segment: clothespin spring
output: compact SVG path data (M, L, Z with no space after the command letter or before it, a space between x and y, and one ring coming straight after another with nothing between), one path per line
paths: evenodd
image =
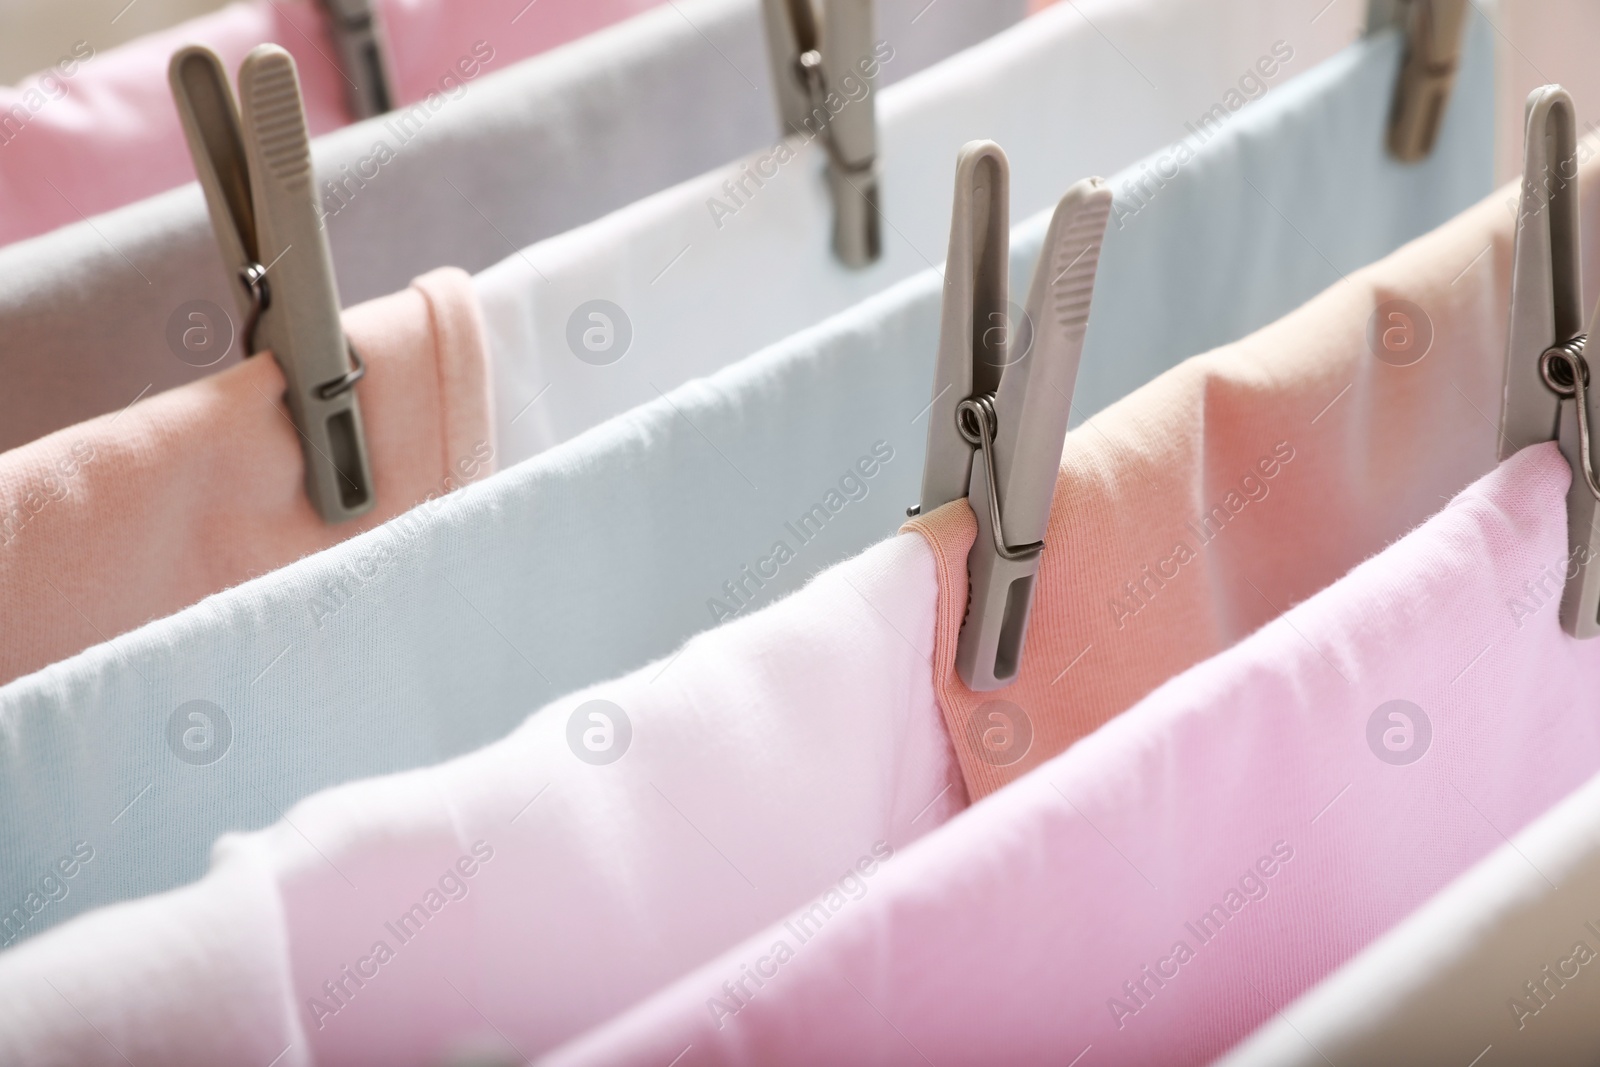
M250 262L239 269L239 277L246 290L249 304L243 331L243 354L247 357L256 353L255 335L262 315L271 305L271 288L266 276L267 268L260 263Z
M331 400L351 390L364 377L366 370L365 365L353 343L347 337L345 342L348 355L353 365L352 369L340 377L315 387L314 392L319 400Z
M1560 398L1575 400L1581 468L1591 494L1600 502L1600 482L1594 471L1590 445L1591 439L1586 400L1586 392L1589 382L1589 371L1583 352L1587 336L1581 334L1567 342L1549 349L1542 354L1539 365L1540 374L1546 386Z
M994 394L985 392L965 399L958 404L956 412L957 429L965 440L974 447L984 460L989 486L999 485L995 463L994 435L999 427ZM1014 547L1007 545L1004 537L999 494L992 491L985 494L988 498L993 547L1000 558L1014 562L1029 561L1041 555L1045 544L1042 540Z
M272 295L266 267L259 263L251 262L240 269L239 277L247 292L249 307L243 332L244 353L247 357L256 353L255 335L262 315L271 305ZM366 368L359 352L346 335L345 346L353 368L337 379L314 386L313 391L318 400L331 400L351 390L365 376Z

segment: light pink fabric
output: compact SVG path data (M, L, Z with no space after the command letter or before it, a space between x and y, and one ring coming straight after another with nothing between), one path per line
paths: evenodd
M369 367L358 388L377 503L368 516L331 526L318 517L303 488L304 467L298 434L283 405L284 377L270 353L256 356L220 373L136 402L123 411L68 428L0 456L0 685L375 526L421 502L491 473L494 468L487 349L471 279L461 270L449 268L425 275L401 293L363 304L345 313L346 330Z
M1553 444L1529 448L1471 486L1419 529L1233 648L1187 671L1065 753L970 809L887 865L860 900L775 925L549 1061L553 1064L968 1064L1193 1064L1208 1062L1600 768L1600 643L1572 641L1558 629L1559 574L1565 567L1567 467ZM1395 699L1413 702L1431 722L1431 740L1407 766L1379 759Z
M117 904L79 917L59 941L49 935L24 943L1 956L0 1061L7 1064L166 1067L308 1067L305 1046L289 1040L294 1028L293 1007L284 996L287 978L280 905L258 855L242 841L224 839L217 852L227 857L205 881L161 896ZM155 1001L190 1008L155 1017L145 1009ZM73 965L73 953L106 962L102 967Z
M0 1063L122 1064L93 1028L107 1029L133 1063L167 1062L172 1037L218 1014L228 1025L204 1036L208 1063L265 1063L283 1047L319 1064L435 1065L467 1043L533 1056L614 1015L813 895L860 896L883 872L883 859L955 814L967 802L932 688L931 662L936 588L931 551L920 537L896 537L825 573L789 599L691 640L677 655L543 709L506 740L442 766L335 788L300 803L276 827L219 845L213 872L195 886L64 924L0 956ZM203 918L212 956L185 953L182 973L163 981L161 956L132 924L170 928L192 909ZM69 1006L46 982L75 991Z
M102 52L91 38L64 46L59 63L14 87L0 87L0 244L13 242L192 181L195 174L166 79L171 53L190 43L206 44L218 53L231 74L253 46L269 42L286 47L298 64L309 130L314 136L348 123L345 77L338 71L322 13L308 0L252 0ZM658 0L415 0L377 0L386 29L401 106L438 91L460 61L494 71L655 5Z

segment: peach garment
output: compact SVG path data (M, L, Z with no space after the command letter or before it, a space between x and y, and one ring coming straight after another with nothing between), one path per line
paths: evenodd
M286 384L277 363L266 354L0 455L0 684L11 680L375 526L422 501L489 473L493 461L486 346L469 276L453 267L426 274L404 291L346 311L345 327L369 367L358 387L377 499L374 510L356 521L324 525L304 493L300 442L281 398Z
M1503 188L1455 220L1349 277L1283 319L1234 344L1187 361L1070 433L1064 450L1019 680L999 692L973 694L954 673L954 650L966 601L966 554L976 532L970 508L960 500L907 524L934 545L941 585L934 681L971 797L976 801L1051 758L1185 669L1220 652L1348 571L1373 549L1401 536L1494 463L1510 285L1515 190ZM1600 165L1592 138L1580 153L1586 261L1600 251ZM1595 272L1588 271L1586 307L1594 302ZM1403 347L1391 352L1377 343L1380 335ZM1381 310L1386 331L1373 329Z

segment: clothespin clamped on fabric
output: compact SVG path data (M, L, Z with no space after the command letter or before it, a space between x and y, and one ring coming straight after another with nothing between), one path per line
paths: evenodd
M313 176L303 105L294 62L288 53L276 45L261 45L245 58L239 72L240 106L236 106L220 59L204 46L189 46L173 55L169 78L225 264L239 272L243 352L248 356L270 348L287 381L286 402L301 439L307 492L320 517L332 524L369 512L376 503L362 419L354 388L366 369L343 331L331 257L315 208Z
M346 83L348 104L353 118L364 119L392 110L396 99L391 68L383 41L382 26L372 0L318 0L328 19L331 37L339 53L340 65Z
M1516 232L1499 453L1501 461L1527 445L1557 440L1574 473L1567 497L1569 554L1560 617L1565 632L1585 639L1600 634L1600 484L1595 475L1593 428L1600 425L1600 404L1586 351L1580 278L1580 205L1578 196L1575 111L1571 95L1558 85L1546 85L1531 93L1527 102L1524 170Z
M1369 6L1368 33L1397 24L1405 30L1406 45L1390 111L1387 139L1389 153L1402 162L1417 162L1429 156L1440 129L1458 69L1469 0L1373 0Z
M940 343L920 504L907 513L924 513L966 496L977 519L978 533L968 558L969 597L956 652L957 673L972 691L991 691L1014 681L1019 668L1085 334L1100 250L1112 203L1111 189L1098 177L1077 182L1058 202L1036 269L1021 323L1012 323L1009 308L1009 165L1004 151L991 141L966 144L959 156L945 284Z
M829 158L828 181L835 210L834 249L841 261L852 267L866 267L880 258L882 249L874 90L879 61L874 51L872 0L826 0L820 19L811 0L762 0L781 123L787 133L821 140Z

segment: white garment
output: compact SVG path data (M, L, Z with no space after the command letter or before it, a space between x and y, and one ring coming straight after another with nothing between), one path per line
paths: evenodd
M1309 70L1349 42L1359 5L1340 5L1315 22L1277 0L1085 0L1055 6L883 92L878 100L883 258L865 271L844 267L831 252L833 208L826 186L822 145L773 141L760 152L510 256L477 279L495 357L498 431L505 463L525 458L822 319L945 258L956 155L970 139L989 138L1005 147L1011 162L1010 211L1014 224L1049 208L1070 183L1094 173L1108 177L1178 138L1263 58L1275 73L1263 82L1269 91Z
M562 699L492 746L438 767L343 786L303 800L273 828L219 844L212 873L194 886L82 916L0 957L0 1062L67 1065L138 1063L266 1063L289 1046L282 1063L427 1065L464 1043L503 1036L520 1055L532 1056L602 1021L808 898L831 889L854 895L883 859L959 811L966 798L931 685L936 583L932 553L920 535L884 541L771 608L697 637L676 654L614 682ZM460 859L483 855L450 884L424 927L393 927ZM395 952L393 962L361 964L381 939Z

